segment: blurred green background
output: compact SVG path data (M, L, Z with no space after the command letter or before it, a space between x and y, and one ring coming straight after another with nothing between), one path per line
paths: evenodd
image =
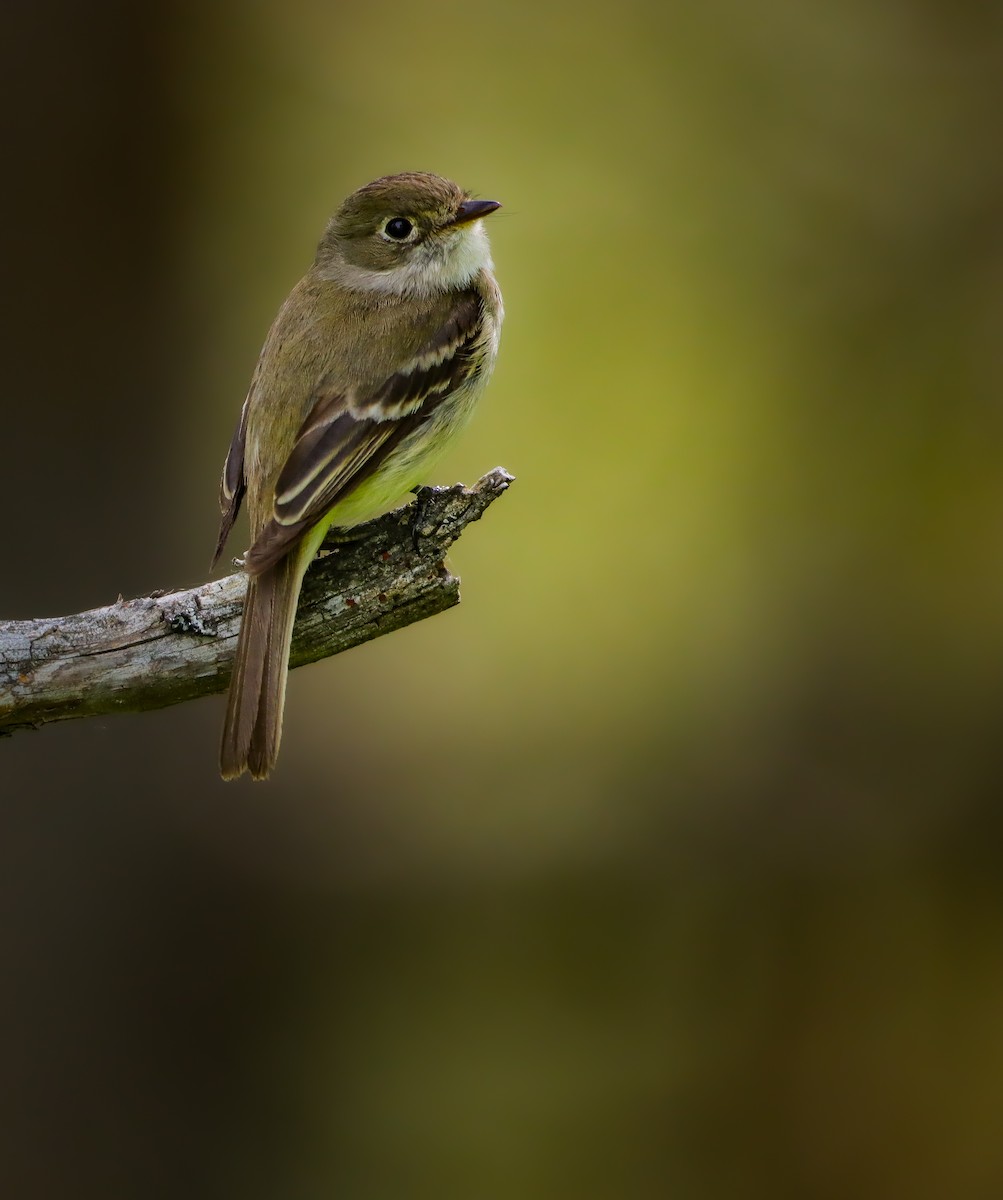
M3 326L4 618L61 613L203 578L215 536L217 475L264 331L342 196L376 175L405 168L439 171L506 205L489 226L508 313L498 370L481 412L434 482L470 481L500 463L519 481L452 553L465 587L462 608L292 676L281 767L268 786L222 785L214 775L222 699L135 717L51 727L0 743L0 1174L8 1196L283 1197L647 1200L731 1197L990 1197L1003 1193L1003 495L1001 390L1003 17L994 5L827 0L436 3L341 5L313 0L92 5L55 0L4 10Z

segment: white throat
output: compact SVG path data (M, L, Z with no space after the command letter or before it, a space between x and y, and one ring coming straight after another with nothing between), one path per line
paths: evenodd
M427 242L417 245L404 263L389 270L374 270L354 265L341 260L325 264L322 276L352 290L370 291L399 296L410 295L426 296L467 287L482 270L493 268L488 239L481 221L477 220Z

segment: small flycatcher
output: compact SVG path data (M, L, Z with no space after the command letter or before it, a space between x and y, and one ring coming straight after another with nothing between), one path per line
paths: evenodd
M452 182L431 174L407 173L380 178L349 196L327 226L311 268L287 298L267 335L225 464L221 486L222 521L215 559L220 555L246 493L252 543L243 560L248 584L221 744L220 769L225 780L249 771L253 778L264 779L275 764L280 742L290 643L301 583L330 526L350 527L371 516L420 483L470 417L495 361L504 308L481 219L501 206L496 201L476 200Z

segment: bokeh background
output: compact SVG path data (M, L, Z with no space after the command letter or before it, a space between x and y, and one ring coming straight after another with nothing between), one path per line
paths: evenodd
M1003 1193L1003 504L1001 381L1003 20L998 6L920 0L653 0L343 5L312 0L8 5L2 42L2 455L5 510L0 615L57 614L203 578L215 535L217 475L264 331L342 195L380 173L431 168L506 204L489 225L509 315L490 397L436 481L470 480L501 463L519 482L454 549L462 608L292 676L281 767L269 785L222 785L214 775L222 701L25 733L0 744L0 1177L5 1195L660 1200L665 1197L990 1197Z

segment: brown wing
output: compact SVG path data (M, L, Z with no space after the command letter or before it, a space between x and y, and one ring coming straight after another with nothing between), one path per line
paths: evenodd
M248 400L245 399L240 418L232 439L224 466L220 487L220 507L222 515L217 545L210 567L211 571L218 561L237 516L246 488L244 472L244 459L248 405Z
M337 502L378 471L401 440L427 420L431 413L481 366L479 346L483 331L483 310L478 292L464 292L449 318L408 365L365 393L319 395L276 482L273 515L245 557L245 568L255 575L282 559L305 530L321 519Z

